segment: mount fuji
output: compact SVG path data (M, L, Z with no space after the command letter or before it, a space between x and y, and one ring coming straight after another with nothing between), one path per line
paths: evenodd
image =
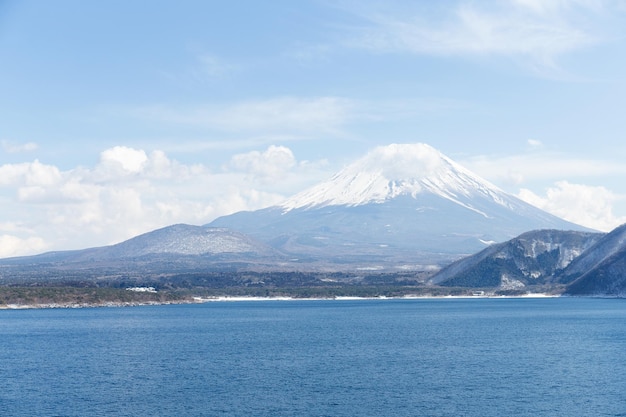
M320 262L328 264L358 264L365 268L384 269L388 267L412 269L427 264L446 264L465 255L476 253L492 243L505 241L530 230L551 229L589 231L585 228L566 221L541 210L507 193L458 164L429 145L419 144L394 144L376 148L363 157L341 170L330 179L291 197L280 205L250 212L241 212L218 218L207 226L224 227L244 233L290 255L299 262Z

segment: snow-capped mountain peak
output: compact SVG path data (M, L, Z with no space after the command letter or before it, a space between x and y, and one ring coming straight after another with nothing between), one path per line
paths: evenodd
M477 252L493 241L502 242L529 230L544 229L577 230L585 229L549 214L501 190L457 164L430 146L423 144L402 145L397 144L377 148L339 172L329 180L295 195L281 205L251 212L241 212L213 220L210 227L224 227L246 233L298 258L314 256L334 262L358 259L370 263L378 255L387 264L391 258L399 260L414 259L432 263L433 259L448 261L462 255Z
M376 148L360 159L344 168L329 180L302 192L285 201L281 207L287 211L299 208L309 208L336 205L355 206L372 203L382 203L400 196L410 196L414 198L424 192L435 194L472 210L478 211L462 200L477 194L481 194L501 205L508 206L504 192L453 161L431 146L421 143L416 144L393 144Z

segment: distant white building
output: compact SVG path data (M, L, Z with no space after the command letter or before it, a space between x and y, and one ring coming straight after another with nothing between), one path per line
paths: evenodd
M158 291L153 287L129 287L131 288L126 288L127 291L140 292L156 293Z

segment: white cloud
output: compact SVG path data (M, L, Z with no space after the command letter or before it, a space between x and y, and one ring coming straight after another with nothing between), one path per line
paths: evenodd
M136 173L141 171L148 160L148 158L145 151L122 146L117 146L106 150L101 153L100 161L102 165L112 165L117 167L121 167L124 171L131 173Z
M141 149L137 149L124 146L116 146L101 152L99 164L94 169L81 171L77 169L73 171L73 177L77 177L80 172L81 178L99 183L120 181L161 180L173 179L184 180L194 176L205 175L206 167L199 165L183 165L176 161L170 160L165 152L160 150L155 150L148 153Z
M18 200L21 202L29 202L33 203L48 200L49 202L50 198L47 192L47 188L40 186L26 186L18 188Z
M393 144L386 146L381 146L374 149L362 158L359 161L363 170L368 171L379 169L383 166L382 172L388 178L405 178L413 175L422 176L426 176L431 175L442 167L441 155L438 151L426 144L419 143L415 144Z
M153 177L160 178L166 178L171 177L180 165L172 162L163 151L156 150L151 152L145 163L144 170L147 174Z
M616 194L604 187L578 184L573 184L566 181L559 181L545 191L545 196L541 196L527 189L520 190L518 197L546 211L572 222L591 228L603 231L609 231L626 222L626 217L615 216L612 209L613 205L619 198Z
M12 235L4 234L0 236L0 258L18 256L24 254L31 254L43 251L46 247L44 240L38 237L20 238Z
M4 222L0 226L0 256L26 255L45 250L77 249L115 243L157 228L176 223L205 224L217 217L237 211L257 209L280 203L294 189L301 190L303 182L319 177L325 164L298 161L289 147L272 145L264 150L236 155L216 173L203 164L186 165L169 158L165 152L156 150L150 152L125 146L118 146L102 151L99 163L92 167L77 167L66 171L38 162L0 165L0 185L4 190L0 207L0 216Z
M0 186L12 185L45 186L58 183L61 179L61 173L57 167L49 165L43 164L37 160L30 163L6 164L0 166Z
M4 222L0 223L0 232L5 233L31 233L32 235L32 230L30 230L26 228L22 225L17 223L9 222Z
M230 165L234 169L245 172L249 176L266 180L277 180L296 165L296 160L294 155L290 149L284 146L275 146L273 145L263 152L253 151L248 153L235 155L231 158Z
M542 142L538 140L530 139L527 142L528 146L532 149L540 149L544 146Z

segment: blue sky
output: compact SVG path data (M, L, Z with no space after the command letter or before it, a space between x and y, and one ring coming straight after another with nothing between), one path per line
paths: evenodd
M271 205L323 179L377 145L425 142L512 194L570 220L605 231L626 221L626 116L626 0L367 1L114 1L105 2L0 0L0 257L109 244L172 223L204 224L223 214Z

